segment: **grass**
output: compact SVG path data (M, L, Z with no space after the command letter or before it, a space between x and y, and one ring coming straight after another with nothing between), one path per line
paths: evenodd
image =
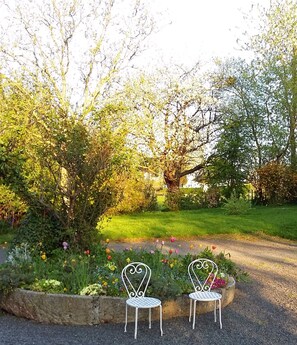
M130 240L141 239L164 238L172 236L180 239L206 235L229 234L245 234L254 235L261 233L293 240L297 240L297 206L287 206L285 207L258 207L252 208L248 214L240 216L228 215L221 209L205 209L189 211L169 212L149 212L127 215L114 216L110 221L104 223L102 233L105 237L114 240ZM0 245L4 246L12 240L14 232L0 232Z
M225 234L254 234L261 233L293 240L297 240L297 206L287 206L285 207L256 207L251 209L248 214L239 216L230 215L226 215L222 209L205 209L189 211L169 212L150 212L126 215L115 216L103 225L102 235L113 240L162 238L172 236L179 238L190 238L195 236Z

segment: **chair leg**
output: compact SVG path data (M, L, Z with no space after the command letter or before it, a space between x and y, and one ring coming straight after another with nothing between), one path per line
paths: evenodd
M195 329L195 324L196 310L196 302L198 301L194 300L193 316L193 322L192 329Z
M216 321L216 310L217 306L216 303L216 299L214 302L214 321L216 324L217 319Z
M191 322L192 310L192 299L190 299L190 311L189 318L189 322Z
M162 321L162 305L160 305L160 328L161 336L163 336Z
M135 308L135 326L134 339L138 338L137 337L137 332L138 318L138 308Z
M219 315L220 329L222 329L221 313L221 298L219 301Z
M125 323L124 332L127 332L127 308L128 308L126 303L125 317Z
M149 329L151 329L151 308L149 308Z

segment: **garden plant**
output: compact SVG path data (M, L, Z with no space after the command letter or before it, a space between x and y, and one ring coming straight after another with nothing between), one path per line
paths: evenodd
M156 240L154 244L154 249L141 248L135 249L130 248L120 251L112 250L109 246L109 239L91 246L83 251L72 250L67 242L63 242L60 247L47 254L42 249L42 243L33 248L24 243L15 247L9 251L6 263L2 264L0 268L0 291L6 294L16 288L20 288L43 292L68 294L91 295L126 296L121 280L121 272L124 266L133 261L143 261L152 268L152 277L148 293L166 299L189 293L192 289L187 270L188 264L194 259L201 257L208 258L215 261L220 269L212 288L222 288L227 285L229 277L232 276L236 279L242 279L246 274L237 267L230 259L230 255L222 252L215 255L215 246L192 253L194 248L189 248L189 253L185 255L179 254L178 249L165 249L164 241ZM172 244L177 240L172 236L168 243Z

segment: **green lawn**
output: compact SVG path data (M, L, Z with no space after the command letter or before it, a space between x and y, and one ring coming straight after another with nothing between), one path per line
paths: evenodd
M205 235L226 234L251 234L264 233L269 235L282 237L288 239L297 240L297 206L288 206L284 207L256 207L251 209L247 215L237 216L226 215L222 209L204 209L192 211L166 212L150 212L128 215L113 216L111 220L103 225L102 234L106 237L114 240L162 238L172 236L182 238Z

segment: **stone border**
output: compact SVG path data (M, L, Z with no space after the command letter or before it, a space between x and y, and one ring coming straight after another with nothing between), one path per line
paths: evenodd
M124 322L125 316L125 298L118 297L98 296L84 296L60 294L50 294L20 289L17 289L8 295L0 297L0 307L9 313L43 323L63 324L72 325L94 325L102 323L120 323ZM180 296L175 299L163 301L163 318L166 319L189 315L189 300L188 296ZM226 288L221 289L222 295L222 306L224 307L233 301L235 293L235 280L231 278ZM197 311L199 314L213 311L213 302L198 302ZM147 319L147 310L139 310L139 316L140 320ZM155 307L152 311L152 319L159 319L159 309ZM128 311L129 321L134 321L134 313Z

